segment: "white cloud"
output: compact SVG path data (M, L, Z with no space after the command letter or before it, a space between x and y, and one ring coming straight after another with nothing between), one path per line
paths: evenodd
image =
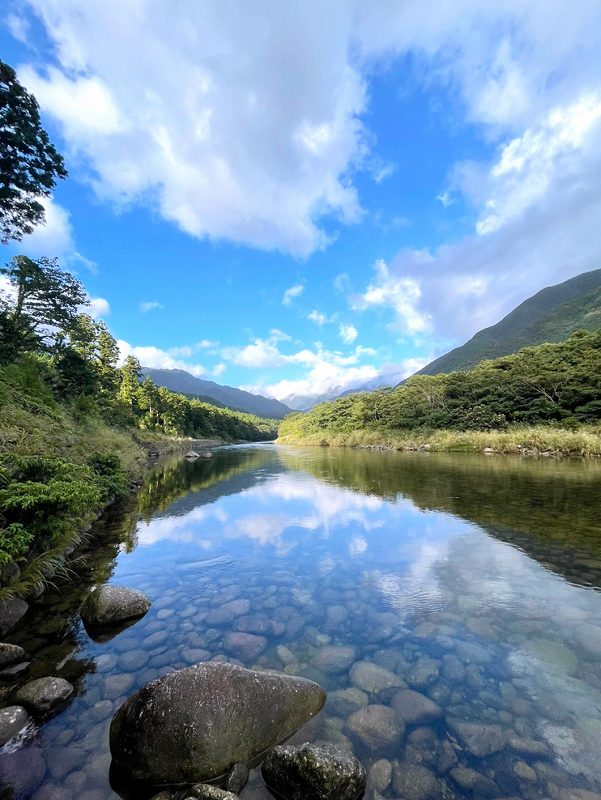
M70 213L51 198L42 197L38 200L44 207L45 223L36 227L32 233L24 237L18 247L19 251L23 254L33 258L42 256L59 257L72 253L75 249L73 238L73 232L70 217Z
M185 370L198 377L205 377L208 371L200 364L192 364L185 361L178 357L180 355L183 348L174 348L166 350L151 346L135 346L123 340L117 340L120 353L120 361L123 362L127 356L132 355L138 359L142 366L155 368L170 369L180 369Z
M345 344L352 344L358 336L358 331L354 325L350 324L341 323L339 329L339 335L342 340Z
M312 321L320 327L324 325L328 320L327 316L320 312L314 309L308 314L307 318Z
M448 208L456 202L452 196L450 190L445 190L436 196L436 199L441 203L444 208Z
M139 309L142 313L146 313L153 310L159 310L165 308L160 302L156 301L145 301L140 303Z
M355 308L390 308L394 316L392 328L449 344L463 342L477 331L498 321L515 306L545 286L558 283L580 273L601 267L601 241L598 235L601 205L598 187L601 180L601 85L598 93L586 93L545 113L539 122L501 145L494 160L488 165L460 164L455 171L455 187L470 200L476 212L473 233L453 243L445 244L432 251L402 250L389 264L377 262L374 277L362 295L350 299Z
M354 307L360 309L372 307L387 307L392 308L396 316L396 327L400 330L413 335L422 334L430 330L431 323L429 315L422 312L418 309L421 293L420 285L415 279L393 274L386 263L382 260L378 260L375 265L375 278L364 293L354 299ZM429 260L427 254L414 253L414 258L419 262L425 262Z
M302 294L304 290L304 284L296 284L285 290L282 300L282 303L287 306L291 305L292 300Z
M224 362L219 362L212 370L212 375L215 377L219 377L227 370L227 366Z
M110 314L110 306L108 301L101 297L90 297L90 304L82 310L93 318L96 319L103 319Z

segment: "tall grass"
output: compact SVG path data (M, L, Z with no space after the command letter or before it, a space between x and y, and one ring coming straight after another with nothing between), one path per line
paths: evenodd
M428 449L433 451L480 452L488 450L504 454L545 453L564 456L601 456L601 426L584 426L574 431L553 426L527 426L517 425L502 431L453 431L447 430L425 431L411 431L361 430L339 433L320 432L303 436L289 433L278 438L277 443L314 446L346 446L350 447L399 450L419 450Z

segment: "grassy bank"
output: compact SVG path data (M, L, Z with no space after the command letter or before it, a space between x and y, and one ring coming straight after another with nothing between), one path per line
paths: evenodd
M68 559L104 508L116 498L126 495L142 482L150 457L154 460L164 454L220 443L223 439L215 437L203 440L167 436L157 431L141 430L131 424L119 424L103 411L77 399L64 403L57 397L47 375L35 359L26 360L0 368L0 597L36 595L52 576L77 569Z
M567 430L556 427L517 425L506 430L468 431L439 430L429 431L358 430L341 433L313 433L305 436L284 431L277 440L278 444L321 446L338 446L405 451L428 450L439 452L486 452L491 451L507 454L538 454L542 453L563 456L601 456L601 429L597 426L584 426L578 430Z

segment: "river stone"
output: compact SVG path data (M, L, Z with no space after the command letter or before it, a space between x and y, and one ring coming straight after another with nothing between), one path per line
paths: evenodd
M265 637L243 632L231 631L224 636L224 649L230 654L243 661L254 661L265 649L268 643Z
M16 735L27 726L30 718L25 709L20 706L14 705L0 709L0 747Z
M221 789L215 786L204 784L197 784L178 795L178 800L238 800L238 795L226 790Z
M499 725L477 722L455 718L447 717L448 728L466 750L480 759L500 751L505 747L506 741L505 733Z
M442 716L442 711L440 707L429 698L418 692L411 690L403 690L394 694L390 704L397 712L406 725L424 725L432 722Z
M12 665L25 662L26 658L26 653L24 649L17 645L6 643L0 643L0 669L3 669Z
M12 698L16 703L24 706L36 714L44 716L52 712L66 702L71 696L74 690L72 685L63 678L55 677L43 677L30 682L19 689Z
M313 667L326 674L332 674L346 672L352 665L356 657L357 653L355 648L351 646L324 646L316 653L311 662Z
M409 669L405 675L408 684L415 689L420 689L425 688L435 682L439 673L439 662L433 659L426 657L422 657Z
M470 793L473 797L492 798L500 797L503 794L496 783L486 776L475 770L463 765L459 765L451 770L450 775L458 786L465 792Z
M150 608L151 603L147 596L140 591L107 584L95 588L88 596L81 609L81 617L86 627L94 629L106 625L113 625L144 616Z
M371 753L385 752L399 745L404 733L404 724L393 709L383 705L370 705L353 713L346 721L345 732L360 743L363 747Z
M220 778L237 762L248 763L291 735L305 722L319 712L325 701L325 693L320 686L306 679L270 672L259 672L224 663L205 662L166 675L140 689L122 705L113 718L110 731L110 748L114 759L133 779L158 784L192 783Z
M274 748L262 765L262 774L266 784L274 792L290 800L354 800L362 794L365 788L366 780L365 770L357 759L347 749L331 744L318 745L306 743L300 746L281 746Z
M46 771L46 765L41 747L37 745L20 748L13 752L0 752L0 787L7 791L7 796L3 792L2 796L18 798L29 798L42 782Z
M237 795L247 783L249 776L249 770L246 764L240 762L234 765L224 781L223 788Z
M224 626L232 623L238 617L247 614L250 609L252 603L247 599L235 599L228 602L224 603L219 607L212 610L208 613L205 619L206 624L210 626Z
M22 619L27 612L29 607L26 601L19 598L10 598L0 600L0 636L4 635L14 628L17 623Z
M433 800L442 797L442 787L435 774L425 767L416 764L406 763L395 763L392 781L395 792L406 800Z
M369 693L376 694L388 689L406 687L406 683L397 675L389 670L368 661L360 661L354 664L350 672L350 678L352 685Z
M337 690L329 693L327 699L328 710L335 716L345 718L355 711L368 705L369 700L367 694L356 687L349 687L349 688Z

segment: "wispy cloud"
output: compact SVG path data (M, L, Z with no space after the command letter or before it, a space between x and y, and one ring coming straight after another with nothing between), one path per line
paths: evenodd
M299 283L287 288L282 298L282 303L287 306L291 305L293 299L299 296L303 293L304 289L304 285Z
M358 336L358 332L355 326L351 324L341 323L339 330L339 335L342 340L345 344L352 344Z
M139 309L142 313L146 313L155 310L159 310L165 308L160 302L156 301L145 301L140 303Z

